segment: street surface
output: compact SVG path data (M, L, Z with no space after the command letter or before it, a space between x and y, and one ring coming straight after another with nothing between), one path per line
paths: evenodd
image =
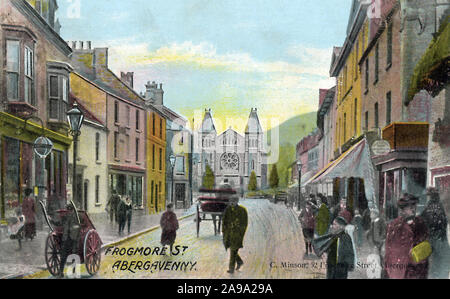
M233 274L227 274L229 253L225 251L222 241L222 235L214 235L213 221L202 221L200 227L200 234L197 239L194 216L181 220L172 256L167 254L161 255L161 249L160 238L161 232L159 228L148 233L132 239L104 251L100 271L92 278L184 278L195 279L199 278L212 279L223 278L264 279L324 278L326 269L322 260L304 256L304 244L301 228L294 212L280 203L274 204L265 199L245 199L239 203L246 207L249 215L249 222L244 241L244 248L238 252L244 261L244 266ZM39 275L39 278L51 278L47 271ZM82 266L81 278L89 278Z

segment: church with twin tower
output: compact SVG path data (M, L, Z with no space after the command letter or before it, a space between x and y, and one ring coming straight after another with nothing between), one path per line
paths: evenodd
M205 109L204 115L201 126L195 135L195 155L197 158L197 167L195 170L197 187L202 185L202 178L206 169L206 165L209 165L214 173L216 186L225 181L239 191L247 191L251 173L254 171L256 176L258 189L263 189L267 187L267 152L264 140L264 134L258 116L256 108L252 108L250 112L244 134L242 135L230 127L225 131L219 135L215 127L211 109Z

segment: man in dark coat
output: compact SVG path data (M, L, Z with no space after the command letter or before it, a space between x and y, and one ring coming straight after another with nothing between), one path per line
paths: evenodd
M118 232L120 236L122 234L126 224L127 216L127 204L125 198L120 198L119 196L119 202L117 206L117 212L116 210L117 216L117 220L119 225L119 229Z
M416 263L412 260L411 251L414 247L427 240L429 235L427 226L424 221L420 216L416 216L416 206L418 198L409 194L405 194L398 200L399 216L388 224L387 228L385 248L385 268L388 278L404 279L405 278L413 278L426 279L428 274L428 257Z
M27 238L31 240L36 236L36 232L35 203L34 199L31 197L32 191L32 189L28 188L26 189L25 190L25 198L23 199L22 208L22 212L25 217L25 225L24 229L25 239L27 239Z
M121 199L120 196L115 189L112 192L112 194L108 201L107 206L107 210L109 214L110 218L110 222L114 222L112 221L118 222L118 217L117 212L118 204L119 204Z
M160 220L160 225L162 229L161 240L161 244L164 246L169 245L170 247L170 251L172 254L172 247L176 238L176 231L178 230L179 226L179 225L176 214L173 211L173 205L174 204L170 203L167 206L167 211L163 213L163 214Z
M239 270L244 263L238 254L238 250L243 247L243 241L245 233L247 228L248 222L248 217L247 210L242 206L238 205L239 198L235 195L230 197L230 204L225 210L223 218L223 224L222 228L224 245L226 250L230 247L230 255L229 268L227 272L231 274L234 273L236 263L237 265L236 270Z
M327 251L327 279L347 279L349 271L353 271L354 267L355 258L355 254L353 248L353 244L350 236L345 232L345 227L348 223L346 219L342 216L338 216L334 220L330 230L331 233L336 236L335 239Z
M448 220L443 206L440 200L438 191L434 188L427 188L427 203L425 208L421 215L429 230L430 237L429 238L432 248L432 254L430 258L430 267L429 278L436 278L445 279L449 278L450 262L450 249L447 236L447 230Z
M321 202L319 207L318 210L316 221L316 225L315 229L318 236L321 236L327 233L330 223L330 212L327 205L327 201L325 197L321 197Z
M67 208L68 212L63 219L63 231L61 251L60 278L64 276L64 269L68 256L73 253L77 253L77 248L80 230L80 224L76 215L75 208L72 203L69 203L66 208Z

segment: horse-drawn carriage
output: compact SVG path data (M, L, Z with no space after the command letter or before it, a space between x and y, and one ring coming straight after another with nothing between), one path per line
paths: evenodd
M237 192L228 184L223 184L217 189L200 189L199 192L205 194L197 198L198 202L196 208L196 219L195 217L197 232L197 237L199 236L200 226L201 221L213 221L214 227L214 231L215 235L220 234L220 232L223 215L228 204L231 196L236 196ZM206 215L211 215L211 218L207 218Z
M74 208L77 218L79 224L78 229L79 229L77 245L75 251L71 254L76 254L80 257L80 262L85 264L87 272L91 275L96 274L100 267L101 255L101 248L102 242L95 228L86 211L78 210ZM48 271L54 276L60 276L61 255L63 235L64 229L63 224L66 218L71 211L67 209L61 209L56 211L56 215L50 218L43 203L40 201L46 221L50 229L50 231L47 237L45 247L45 258Z

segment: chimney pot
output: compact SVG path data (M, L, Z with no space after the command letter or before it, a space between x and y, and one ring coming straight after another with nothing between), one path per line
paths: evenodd
M92 42L91 41L87 41L87 49L90 50L91 48L91 44Z
M72 41L71 43L72 45L72 49L75 50L77 46L77 42L76 41Z

